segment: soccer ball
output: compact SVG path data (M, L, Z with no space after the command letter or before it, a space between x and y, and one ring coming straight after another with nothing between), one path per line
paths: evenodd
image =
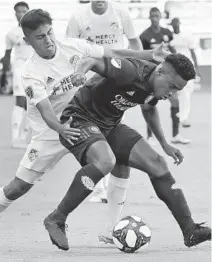
M143 221L139 217L135 216L128 216L123 218L114 226L112 234L114 243L117 247L117 248L124 252L128 253L132 253L139 249L140 248L148 245L150 241L151 237L151 232L150 230Z

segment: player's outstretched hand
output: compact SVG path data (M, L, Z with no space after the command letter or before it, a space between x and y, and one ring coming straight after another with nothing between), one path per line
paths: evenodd
M86 76L84 74L78 73L74 73L71 77L71 81L73 86L78 87L84 85L84 84L86 81Z
M165 51L165 46L163 42L159 45L159 46L154 49L153 50L153 59L159 62L161 62L170 54L172 54L166 50Z
M170 156L176 161L173 163L178 165L182 163L184 158L184 157L180 150L168 144L164 146L163 149L166 154Z
M63 127L60 133L61 136L65 139L72 145L74 145L73 141L77 141L79 139L80 135L80 129L72 128L71 127L72 117L70 117L70 118L67 122L62 125Z

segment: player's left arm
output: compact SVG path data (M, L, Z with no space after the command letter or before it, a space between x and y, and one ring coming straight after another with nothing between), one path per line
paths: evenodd
M158 112L158 111L155 105L147 104L143 104L145 105L141 105L142 112L145 120L147 124L154 134L159 142L165 153L170 156L174 159L176 164L180 164L183 160L183 156L181 152L177 149L168 144L164 135L160 122L160 118Z
M198 63L197 58L195 51L195 42L192 36L187 36L187 45L190 51L191 55L195 68L196 72L198 76L202 76L201 75L199 71Z
M167 30L167 34L169 38L169 45L168 46L171 53L177 53L176 49L173 43L173 34L168 28Z
M132 58L142 60L154 60L160 62L162 62L164 59L169 53L164 49L164 45L163 43L160 45L152 50L139 50L121 49L116 49L118 50L112 49L104 49L104 55L105 57L124 58Z
M136 64L135 64L131 61L127 59L123 59L107 58L106 57L102 58L94 58L88 57L80 60L77 64L75 68L75 73L72 77L72 84L75 86L79 86L84 84L86 80L85 78L85 74L90 70L95 72L104 77L107 77L108 79L112 79L116 81L116 83L121 84L131 83L138 76Z
M134 27L132 19L128 10L124 9L121 10L122 12L121 16L122 20L124 33L126 36L130 44L131 49L136 50L143 50L143 47L141 42L138 36L135 31L135 27Z

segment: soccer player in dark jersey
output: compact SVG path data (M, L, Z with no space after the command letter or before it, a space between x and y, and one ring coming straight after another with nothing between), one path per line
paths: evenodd
M195 78L195 70L190 60L181 54L171 54L166 57L164 62L158 65L147 61L132 59L99 58L101 59L86 58L81 60L76 68L76 73L72 78L73 84L77 86L82 85L86 74L90 69L99 74L91 79L79 90L63 112L60 121L65 124L71 116L73 120L70 126L81 130L80 138L76 142L70 143L60 136L61 142L77 159L81 163L82 167L77 173L67 193L55 211L48 216L44 221L45 226L49 233L52 243L65 250L69 249L68 241L65 231L65 222L68 216L92 191L100 179L113 170L116 164L132 167L147 173L157 195L168 207L182 230L185 245L189 247L211 239L211 228L194 223L188 206L182 190L176 182L167 166L165 159L150 147L138 132L120 122L126 110L140 104L147 123L160 143L165 153L173 158L176 164L180 164L183 160L183 156L179 150L168 144L161 129L159 117L155 106L159 100L168 98L172 94L183 89L189 80Z
M163 42L172 53L176 53L176 49L175 48L172 44L173 36L172 32L168 29L160 26L161 13L159 9L156 7L154 7L150 9L149 17L151 22L151 26L148 28L140 35L140 39L143 45L143 49L145 50L149 50L154 48ZM172 129L172 140L171 140L173 143L186 144L190 143L190 140L187 139L182 137L179 133L179 116L178 118L179 110L179 101L177 95L173 95L170 99L171 107ZM148 127L147 132L147 137L151 142L155 141L152 138L152 133L150 129Z

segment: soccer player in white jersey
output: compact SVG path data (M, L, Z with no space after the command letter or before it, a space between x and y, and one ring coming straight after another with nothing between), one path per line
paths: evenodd
M179 18L173 18L171 22L171 24L173 28L174 33L172 42L176 49L178 53L184 54L186 56L192 61L193 61L197 75L200 75L196 56L195 51L195 43L192 36L181 32L180 27L180 22ZM191 101L191 95L194 89L194 82L190 81L184 89L183 91L178 94L180 105L180 110L179 117L183 127L190 127L189 118L190 109Z
M26 60L29 56L32 49L23 39L23 32L20 26L20 21L23 15L29 10L29 5L25 2L17 2L14 7L15 13L18 23L18 25L14 27L10 30L6 36L6 48L5 55L3 59L3 71L5 72L9 69L12 49L14 56L14 61L12 66L13 76L13 94L15 97L15 105L13 109L11 121L12 137L12 148L26 148L28 132L27 118L26 109L26 99L24 90L21 81L21 69Z
M25 14L21 20L21 24L25 37L25 41L33 47L34 51L27 60L22 73L22 81L27 97L28 113L29 123L32 130L32 139L19 165L15 178L11 180L8 184L0 189L0 213L4 211L12 202L20 197L30 190L36 181L45 173L55 166L60 159L69 152L59 141L59 134L72 144L72 140L78 140L81 131L70 127L71 119L64 125L60 123L59 119L68 102L72 99L77 89L73 86L71 81L73 77L78 77L74 74L77 61L83 57L90 56L98 58L103 56L116 57L132 57L146 60L163 57L163 50L159 49L151 51L118 50L106 49L99 45L91 44L85 40L79 39L66 39L62 42L56 41L52 26L52 20L48 12L38 9L34 9ZM51 230L61 230L63 226L52 220Z
M140 50L142 46L138 37L135 31L132 20L128 11L119 4L111 2L107 0L102 1L92 0L90 4L83 10L79 12L72 14L69 20L66 32L66 36L71 37L82 38L87 40L93 43L101 45L105 47L110 48L117 49L124 48L126 44L124 40L126 36L130 44L130 47L135 50Z
M114 3L110 1L106 0L102 1L92 0L90 4L87 5L85 9L79 11L71 15L68 24L66 32L66 37L72 37L85 39L93 43L101 45L108 48L118 49L123 48L128 46L125 40L128 39L130 48L136 50L142 50L142 45L140 40L137 34L136 34L132 19L127 9L123 8L121 4ZM108 193L107 191L109 175L107 175L98 183L96 187L93 195L90 199L91 202L98 202L107 203L107 194L110 199L110 195L112 192L109 184ZM93 72L89 72L88 77L93 75ZM125 172L129 172L129 167L128 170L123 170L123 167L121 170ZM128 184L128 178L125 182L127 182L123 184ZM126 195L126 192L123 193Z

